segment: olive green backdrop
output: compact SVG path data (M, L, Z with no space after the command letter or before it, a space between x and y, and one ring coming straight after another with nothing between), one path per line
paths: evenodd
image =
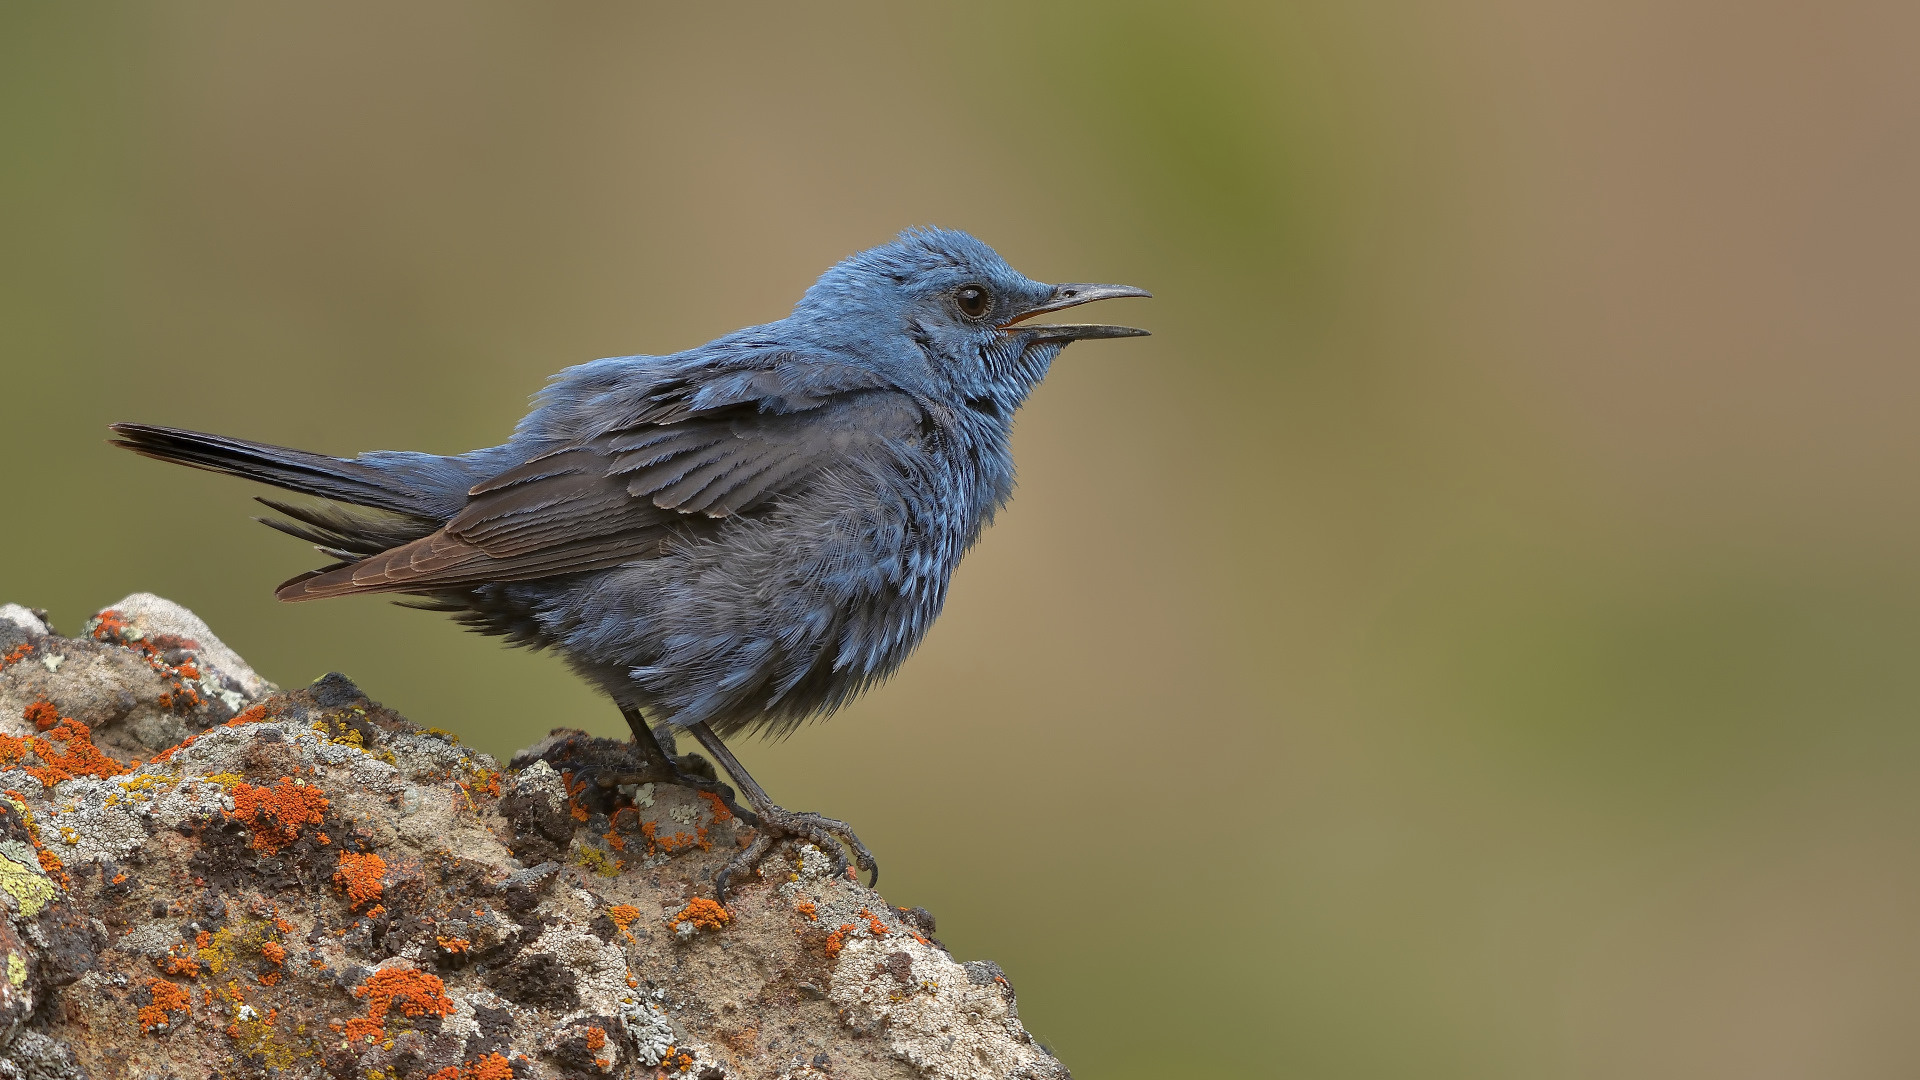
M5 4L0 20L0 599L50 607L62 630L133 589L181 600L283 686L338 668L405 714L503 754L561 723L615 734L619 718L558 666L374 600L276 606L270 588L314 556L249 521L248 484L146 462L103 445L110 420L165 422L342 453L389 446L451 452L500 441L548 372L601 355L679 349L781 314L825 265L915 223L971 229L1033 277L1140 283L1159 296L1126 309L1154 338L1071 348L1019 420L1020 493L957 575L948 612L902 675L832 722L742 753L782 802L850 818L881 857L891 900L930 907L955 953L1004 963L1028 1023L1083 1077L1882 1077L1920 1072L1920 299L1919 7L1890 4L1310 0L1276 5L774 5L692 14L681 4Z

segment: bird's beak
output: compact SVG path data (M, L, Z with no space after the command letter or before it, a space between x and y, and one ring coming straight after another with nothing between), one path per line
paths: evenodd
M1127 297L1151 297L1145 289L1123 285L1074 283L1056 285L1047 301L1026 310L1002 324L1001 329L1006 330L1035 316L1100 300ZM1043 324L1023 328L1037 340L1068 341L1086 339L1148 336L1149 331L1126 326L1091 324Z

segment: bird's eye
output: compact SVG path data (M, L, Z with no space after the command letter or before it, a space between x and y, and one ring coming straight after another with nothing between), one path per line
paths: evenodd
M984 316L992 306L992 297L984 286L977 284L967 284L958 288L955 293L955 300L962 313L970 319L978 319Z

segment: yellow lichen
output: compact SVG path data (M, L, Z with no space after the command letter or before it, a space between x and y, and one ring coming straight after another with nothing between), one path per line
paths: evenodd
M8 980L15 988L24 985L28 976L27 967L23 958L16 954L9 953L7 962Z
M247 918L215 932L201 931L196 937L196 957L210 975L222 975L236 958L254 952L266 952L265 945L272 943L273 923L263 920Z
M364 749L365 745L364 737L360 731L341 721L330 726L327 720L322 719L314 722L310 727L328 742L352 746Z
M0 855L0 888L15 898L21 916L27 918L35 917L49 903L55 899L56 891L52 882L37 870Z
M573 856L573 864L590 869L604 876L617 877L620 869L619 863L605 851L589 845L580 845Z
M273 1027L278 1010L270 1010L263 1016L256 1013L249 1019L237 1019L227 1030L228 1036L234 1040L237 1049L243 1057L253 1057L261 1064L280 1070L292 1069L296 1056L294 1050L276 1039Z
M210 974L217 975L223 973L232 957L230 941L234 934L234 928L230 927L213 933L203 931L196 937L198 958Z
M179 784L178 778L162 776L154 774L140 774L119 781L119 786L126 792L147 791L157 786L170 786Z

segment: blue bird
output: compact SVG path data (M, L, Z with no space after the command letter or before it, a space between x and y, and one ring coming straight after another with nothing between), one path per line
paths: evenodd
M669 782L733 794L670 753L676 731L690 732L739 786L759 835L715 879L719 895L784 837L811 840L846 865L839 839L877 881L874 858L845 822L777 806L722 741L739 732L786 734L808 719L829 714L898 668L940 613L954 568L1013 491L1013 415L1069 342L1147 334L1129 326L1037 324L1033 317L1104 299L1150 295L1127 285L1043 284L1017 273L987 245L963 232L923 228L846 259L825 272L783 320L743 329L677 355L608 357L554 375L505 444L454 456L381 450L345 459L173 428L116 423L116 444L158 459L237 475L330 501L306 506L261 499L286 518L265 521L338 561L280 585L280 600L393 592L516 645L550 649L616 702L632 731L638 765L617 783Z

